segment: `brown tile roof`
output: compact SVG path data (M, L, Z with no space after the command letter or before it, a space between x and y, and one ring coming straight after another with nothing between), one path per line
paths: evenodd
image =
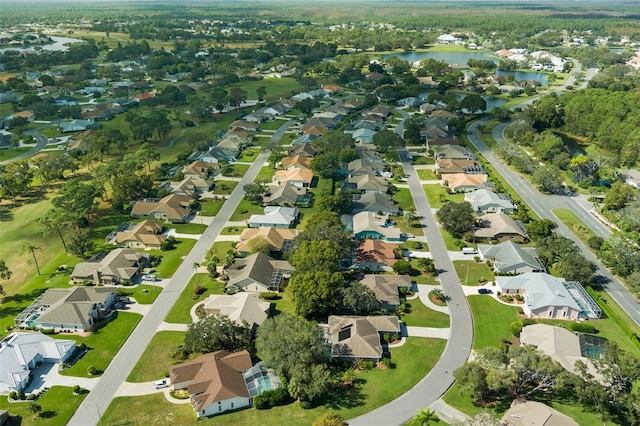
M464 173L474 174L479 173L484 173L484 169L478 162L474 160L452 159L437 159L436 162L436 168L437 172L441 174Z
M197 160L184 167L182 171L183 175L196 175L203 179L207 177L209 173L209 170L215 170L221 167L216 163L209 163Z
M392 266L397 260L395 256L394 249L398 245L379 240L366 239L361 242L356 251L356 255L357 263L368 263L372 262L383 263Z
M171 194L156 202L140 201L135 203L131 211L131 216L151 216L157 213L166 213L167 219L172 220L182 220L189 214L190 210L191 198L185 195Z
M301 181L310 185L313 179L313 170L306 168L295 168L293 169L276 171L274 175L275 179L283 183L291 181Z
M296 235L296 230L285 228L263 227L259 228L248 228L244 230L240 236L240 240L235 247L238 252L249 252L249 249L251 241L256 238L261 238L267 241L270 245L270 251L281 251L286 241L292 241Z
M487 176L483 174L476 174L472 175L463 173L459 173L455 174L450 174L446 176L446 181L448 182L448 186L454 191L461 187L474 187L480 189L484 187L483 184L487 182Z
M162 242L166 240L166 236L160 235L162 229L162 225L154 221L146 220L139 223L133 228L129 230L116 233L116 243L125 243L129 241L134 241L139 242L145 245L151 245L158 246L162 244Z
M330 316L328 320L329 332L331 337L332 347L332 355L336 357L353 358L378 359L382 357L382 348L380 332L400 332L400 326L398 318L394 316Z
M301 167L306 168L310 168L311 158L307 156L299 155L294 156L290 156L282 158L282 164L283 168L288 169L293 167L297 168Z

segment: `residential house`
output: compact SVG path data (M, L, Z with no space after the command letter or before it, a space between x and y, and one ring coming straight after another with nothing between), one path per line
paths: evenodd
M385 119L389 117L391 113L391 109L387 107L382 105L378 105L376 106L371 108L367 110L362 113L362 116L377 116L383 119Z
M506 426L578 426L578 423L568 416L540 402L516 399L512 403L510 407L503 416L501 423Z
M279 170L275 172L273 179L274 182L278 182L282 184L289 182L295 186L303 188L307 188L311 187L314 175L312 170L307 168L300 167L287 170Z
M452 137L446 136L448 137L442 137L436 136L438 137L427 137L426 142L426 146L427 150L436 149L434 148L438 146L449 145L459 145L460 143L459 139Z
M403 107L414 107L412 108L418 107L424 102L422 99L415 97L407 97L401 99L397 101L396 102L397 105Z
M375 193L386 194L389 190L389 183L385 178L369 174L363 174L347 178L346 185L345 185L348 189L357 190L363 193Z
M469 202L474 210L477 214L494 213L511 213L517 209L507 194L497 193L485 188L464 194L464 201Z
M358 269L367 271L380 272L389 272L393 270L392 267L401 256L397 253L398 245L385 242L381 240L375 240L367 239L360 242L356 250L355 257Z
M291 147L288 153L290 155L295 155L299 153L296 149L298 146L305 145L310 145L314 141L322 137L318 134L310 133L305 133L300 136L291 142ZM321 151L319 148L314 148L315 152L309 150L310 154L312 154L307 156L314 156Z
M428 125L430 126L425 126L420 129L420 136L421 140L426 140L436 138L445 138L449 136L449 127L446 125Z
M355 239L380 239L389 242L401 242L400 229L391 226L391 222L386 217L380 216L376 213L364 211L352 216L352 228Z
M5 121L9 121L16 118L23 118L29 122L30 123L34 121L36 117L34 113L31 111L27 110L23 110L23 111L16 112L9 116L5 117Z
M12 133L5 131L6 130L0 130L0 146L0 150L6 149L10 149L12 146ZM2 125L2 121L0 119L0 129L1 129Z
M599 319L603 312L579 282L568 282L561 278L557 278L545 273L526 273L518 276L499 276L495 277L497 289L504 295L510 295L521 294L524 299L523 312L530 318L571 319L575 320L586 319Z
M238 129L243 130L249 132L255 132L260 131L260 127L255 122L251 122L246 120L236 120L229 125L229 129Z
M193 200L188 195L171 194L161 199L146 199L135 202L131 210L130 215L137 218L150 218L160 220L165 220L172 223L181 223L186 222L191 213L191 204Z
M484 174L485 171L482 165L476 160L452 159L436 159L436 172L441 175L458 174L462 173L467 174Z
M510 240L516 242L524 242L529 239L526 233L526 229L521 221L516 220L502 213L488 213L481 216L477 221L478 227L473 234L475 240L490 241L499 241L501 242Z
M374 122L367 120L358 119L358 120L351 121L350 126L353 130L362 129L366 129L374 131L377 131L380 127L380 125L376 122Z
M269 251L272 253L285 253L290 251L293 245L293 240L297 234L296 230L283 228L264 227L258 228L248 228L244 229L240 236L235 248L238 253L245 256L251 252L251 248L253 243L258 240L269 244Z
M125 281L132 281L149 261L149 254L126 248L117 248L110 252L100 260L78 263L71 274L71 278L74 284L81 284L86 281L92 282L96 285L111 284L119 284Z
M199 160L195 160L190 163L183 168L182 173L185 178L198 178L206 180L218 173L220 166L216 163L211 163Z
M479 174L453 173L455 174L447 174L443 182L443 186L446 186L450 188L451 192L469 192L488 187L490 185L487 181L487 175Z
M348 163L346 168L348 176L351 177L367 174L368 175L379 175L384 169L384 163L368 161L364 159L359 158Z
M245 322L253 329L267 319L271 304L260 299L258 295L253 293L240 292L232 295L211 295L203 301L203 307L207 315L220 315L225 316L240 325Z
M40 329L50 329L58 331L91 331L112 307L116 299L116 294L113 288L83 286L69 289L49 288L40 296L21 314L15 320L16 325L21 326L34 327Z
M224 270L229 279L225 288L238 291L271 292L279 292L281 288L282 280L289 278L290 274L294 268L289 262L282 260L276 260L264 254L257 252L245 258L236 259L232 265Z
M436 88L439 86L439 82L435 80L434 80L432 76L427 76L425 77L418 77L418 80L421 86L425 88ZM424 105L429 105L432 107L435 105L431 104L423 104L421 105L420 106L420 112L423 113L429 113L434 110L433 109L428 107L423 109Z
M489 260L492 262L494 271L500 273L518 274L532 272L546 272L546 269L538 257L535 247L524 247L509 240L499 244L493 245L478 245L478 253L483 261Z
M311 162L311 158L303 155L297 155L293 156L288 156L283 158L281 162L283 169L288 170L296 168L301 168L310 169Z
M453 36L454 35L448 34L444 34L437 37L437 44L442 44L446 45L451 44L462 44L463 42L461 38Z
M411 286L411 277L407 275L393 275L371 274L366 274L360 281L360 283L372 290L376 297L380 302L380 306L382 310L392 311L396 311L400 305L400 289L410 290Z
M172 181L165 181L160 187L174 194L184 195L193 199L204 192L208 191L213 188L214 185L212 181L205 180L198 177L185 177L184 179L178 182Z
M331 347L331 356L344 361L372 361L377 363L384 357L388 356L388 347L381 334L386 333L401 333L400 322L397 316L333 316L328 317L328 325Z
M92 119L82 120L84 119L75 119L68 122L63 122L59 123L58 128L60 132L64 133L77 132L84 131L90 129L97 129L99 125Z
M243 148L247 141L240 137L232 135L228 135L217 143L211 150L211 154L216 158L220 159L222 158L230 161L234 161L240 154Z
M262 112L276 116L278 116L286 114L290 109L290 108L282 103L278 102L277 102L269 106L262 109Z
M626 183L636 188L640 188L640 170L626 169L628 170L619 170L619 172L624 178Z
M166 235L163 235L163 226L158 222L149 220L145 220L141 222L132 224L127 230L116 233L115 238L111 241L119 247L142 249L160 249L163 242L167 239Z
M247 350L237 352L219 351L201 355L191 361L185 363L174 365L169 368L169 375L173 389L178 390L187 389L192 405L198 418L206 417L251 406L251 399L243 376L243 372L252 368L251 356Z
M458 118L458 115L449 111L447 111L444 109L437 109L430 114L429 119L433 119L437 118L446 120L443 122L445 122L453 118ZM429 122L429 120L426 121Z
M401 211L399 205L394 202L389 194L378 192L366 192L362 194L354 194L353 212L357 213L365 211L386 215L399 216Z
M253 228L262 227L289 228L295 225L299 212L297 207L266 206L264 209L264 214L260 215L252 215L247 222L248 226Z
M243 120L254 123L262 123L266 121L269 121L274 119L273 115L260 111L254 111L250 113L243 117Z
M577 361L581 361L586 365L589 372L600 380L600 375L596 370L591 360L595 355L589 351L595 346L605 346L607 339L593 335L578 333L574 333L564 328L553 326L546 324L533 324L527 326L522 329L520 337L520 342L522 346L528 345L536 347L537 349L557 362L566 370L575 374L577 373L576 366Z
M20 332L13 332L0 341L0 394L8 394L13 391L25 390L30 382L33 370L41 363L64 363L69 361L75 353L75 340L56 339L40 333Z
M267 186L267 192L263 197L263 203L266 205L276 205L288 207L297 206L303 206L308 205L311 199L311 194L308 193L308 189L304 187L299 187L289 182L287 182L281 185L271 185Z
M442 145L434 148L434 159L447 159L470 160L477 160L477 156L467 147L459 145Z
M359 142L372 143L374 137L377 131L365 128L358 128L351 133L352 138L356 141Z

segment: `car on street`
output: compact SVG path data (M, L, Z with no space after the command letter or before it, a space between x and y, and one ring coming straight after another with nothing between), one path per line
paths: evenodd
M477 290L478 294L492 294L492 289L480 288Z
M169 386L169 382L168 379L162 379L164 380L159 380L154 382L155 389L159 389L166 388Z

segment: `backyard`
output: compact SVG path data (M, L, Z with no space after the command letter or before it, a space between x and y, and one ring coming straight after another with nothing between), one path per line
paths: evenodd
M9 403L7 398L0 398L0 410L8 410L11 416L6 426L31 426L36 425L59 426L63 426L67 424L73 414L88 394L74 395L71 387L53 386L38 400L15 403ZM36 403L42 408L39 417L35 418L30 409L31 403Z
M496 347L500 345L501 339L511 340L513 336L510 330L510 324L515 321L521 319L515 306L508 306L501 303L489 296L481 295L474 295L467 298L471 309L474 322L474 340L473 349L477 350L486 347Z

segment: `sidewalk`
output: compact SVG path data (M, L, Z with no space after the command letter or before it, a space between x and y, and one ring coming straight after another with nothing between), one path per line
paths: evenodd
M457 425L462 424L470 418L467 415L456 409L447 404L444 400L438 399L428 407L434 412L435 412L438 418L451 425Z

